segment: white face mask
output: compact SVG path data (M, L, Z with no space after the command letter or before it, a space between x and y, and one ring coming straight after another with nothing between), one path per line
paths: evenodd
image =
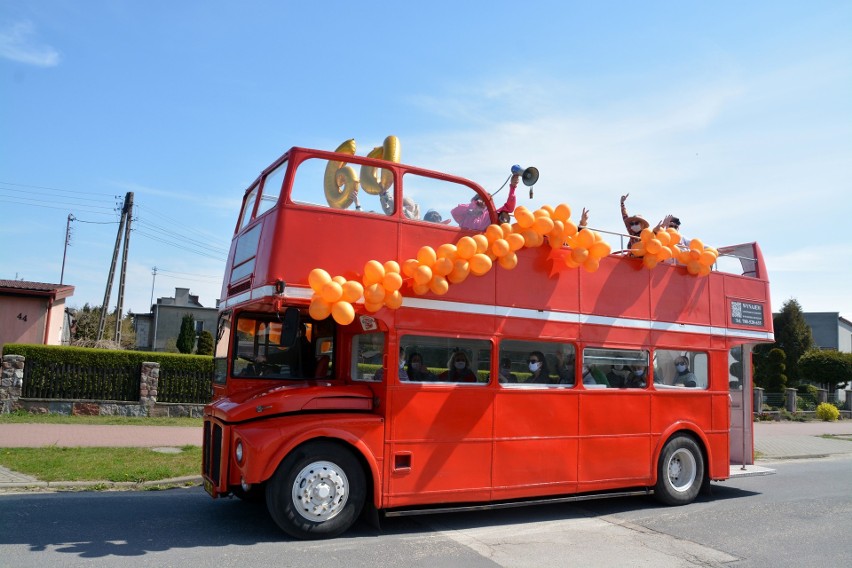
M640 230L641 226L640 224L632 224L630 227L632 231L637 232Z
M687 367L686 365L682 364L677 364L676 367L677 371L681 373L685 371L686 371Z
M464 369L466 365L464 361L456 361L454 364L455 368L459 370Z
M635 370L634 373L636 376L640 376L640 377L644 375L644 369L637 369L639 370Z
M533 362L529 363L529 368L531 372L535 372L539 370L541 367L541 362Z

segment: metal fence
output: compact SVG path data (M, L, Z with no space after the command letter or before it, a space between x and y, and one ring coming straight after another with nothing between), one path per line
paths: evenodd
M94 367L65 363L46 362L30 359L24 367L22 397L40 399L139 401L140 375L139 364L121 367Z
M169 403L194 404L207 404L212 400L211 386L211 376L209 372L205 372L185 370L164 369L160 367L159 382L157 397L158 402Z

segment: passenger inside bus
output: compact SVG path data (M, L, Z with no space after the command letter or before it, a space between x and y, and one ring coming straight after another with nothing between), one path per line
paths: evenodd
M607 374L607 380L611 388L622 388L626 386L626 381L630 374L630 370L625 368L624 364L615 364L610 366L610 370Z
M422 355L418 352L413 352L409 355L405 371L407 376L402 380L425 381L436 381L435 377L424 364Z
M573 385L575 372L575 356L573 352L573 347L566 347L559 345L555 351L556 365L556 372L559 384Z
M631 372L626 381L624 386L627 388L645 388L647 384L647 367L643 365L635 365L631 367Z
M531 374L526 382L531 383L536 383L545 384L550 383L550 371L544 354L540 351L534 351L529 354L528 361L528 366Z
M517 383L518 381L517 376L511 372L511 359L507 357L503 357L500 361L499 372L499 383Z
M459 382L473 383L477 382L477 376L471 368L469 359L467 355L464 351L459 350L454 352L447 362L447 370L441 373L438 378L440 381Z
M689 360L684 356L680 356L675 361L675 366L677 373L673 383L675 385L682 385L688 387L697 387L697 381L695 375L689 368Z

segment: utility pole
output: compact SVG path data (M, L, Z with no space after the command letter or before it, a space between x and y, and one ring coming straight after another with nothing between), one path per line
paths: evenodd
M133 192L128 192L124 204L123 214L126 219L124 239L124 245L122 253L122 262L119 283L118 300L116 314L116 323L114 341L119 344L121 339L121 322L123 310L125 280L131 230L133 199Z
M67 249L70 244L70 222L75 220L74 214L69 213L67 219L65 241L62 264L60 282L60 286L64 281L64 274L67 251Z
M154 287L157 273L158 269L155 265L152 269L152 283L151 296L150 305L153 306Z
M106 288L99 321L97 340L102 341L105 325L105 320L108 309L112 286L113 284L117 259L127 215L126 214L128 200L132 200L132 192L128 192L125 197L124 204L115 243L113 256L108 276Z

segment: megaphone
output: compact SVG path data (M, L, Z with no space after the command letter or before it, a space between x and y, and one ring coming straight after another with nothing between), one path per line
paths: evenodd
M532 186L539 180L539 172L537 168L533 167L523 168L519 165L512 165L511 171L512 175L520 175L524 185L528 186Z

